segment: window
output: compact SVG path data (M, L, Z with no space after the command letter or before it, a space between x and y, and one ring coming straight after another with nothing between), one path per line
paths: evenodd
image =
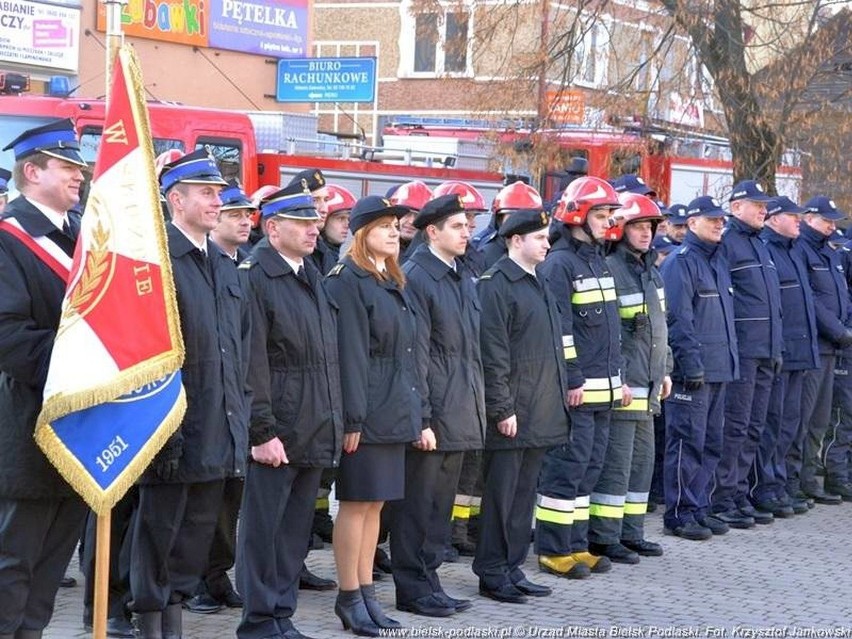
M199 138L196 144L196 150L203 147L208 147L216 161L218 167L224 179L227 181L234 179L242 180L242 160L241 145L240 141L236 140L205 138Z
M601 86L606 80L605 75L609 42L607 30L602 24L597 22L583 26L583 33L578 34L573 53L573 67L575 74L575 83L584 86Z
M401 5L403 29L403 70L416 75L469 74L469 49L471 37L471 22L469 12L454 5L452 9L443 11L437 10L413 14L410 5ZM406 38L405 33L413 34L413 38Z

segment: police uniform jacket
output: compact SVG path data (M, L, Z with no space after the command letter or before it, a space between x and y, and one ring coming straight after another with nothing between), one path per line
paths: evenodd
M461 269L454 270L432 253L427 244L419 246L404 267L407 278L407 290L415 306L418 328L417 360L422 382L422 400L424 424L432 427L436 435L438 450L445 452L482 449L485 428L484 384L479 340L480 306L473 282Z
M724 232L719 250L728 262L733 289L735 323L740 357L780 360L783 348L781 313L781 303L777 270L765 244L760 240L759 230L751 227L736 218L731 218Z
M622 351L625 369L622 373L622 379L631 389L633 399L630 405L618 408L612 415L617 418L627 420L648 419L651 414L659 414L663 378L671 373L673 364L668 341L664 285L661 274L655 264L657 256L655 251L651 250L641 255L630 250L623 240L606 259L614 278L621 324Z
M799 259L803 260L807 267L809 280L813 295L820 354L836 354L837 342L844 335L849 311L848 289L839 255L828 245L826 237L806 224L802 222L799 238L794 241L793 253Z
M705 242L689 231L681 248L664 262L661 270L665 286L669 340L674 360L672 378L679 381L702 377L707 382L728 382L739 378L739 366L736 333L734 323L733 297L728 264L715 243Z
M482 306L482 313L480 338L485 379L485 396L487 419L485 449L512 449L556 446L567 442L569 431L567 411L564 400L566 385L561 339L561 322L555 300L542 282L525 271L506 255L489 269L478 282L477 289ZM496 423L513 415L517 416L517 434L513 439L499 434Z
M805 263L800 259L800 255L792 252L793 240L779 234L767 226L760 234L776 266L780 285L780 297L783 310L782 331L784 344L783 357L783 370L790 371L814 369L819 367L819 354L817 338L816 319L812 292Z
M342 404L337 343L337 306L324 289L319 274L309 260L304 260L304 270L313 287L298 279L291 267L269 243L257 246L251 257L242 264L239 269L249 296L252 315L252 331L249 379L253 394L249 437L251 445L264 444L276 436L283 442L290 465L306 467L332 467L339 462L343 433Z
M250 328L249 306L241 286L234 261L209 241L207 259L172 222L167 227L167 237L186 357L181 372L188 407L180 427L160 453L161 457L179 457L178 471L169 483L189 483L211 481L233 476L244 477L248 447L247 427L251 396L247 383ZM164 483L152 468L140 479L144 483Z
M34 442L35 423L42 406L43 390L56 331L59 324L66 283L19 240L5 232L0 232L0 499L38 499L70 496L73 492ZM68 256L73 255L74 241L67 237L33 205L22 196L11 201L3 213L3 218L15 218L31 236L51 238ZM75 237L80 222L71 212L67 215Z
M562 333L563 354L565 358L568 388L584 387L583 404L575 410L599 410L620 405L623 362L620 345L620 325L614 280L600 245L581 241L572 237L568 225L553 229L557 236L547 257L537 270L544 276L560 310Z
M392 280L377 281L372 274L358 266L347 256L330 272L325 284L329 293L339 306L339 324L340 328L339 352L342 386L344 429L346 433L361 432L361 444L410 443L420 438L422 417L415 353L416 324L413 309L406 290L400 290Z
M677 249L680 245L680 243L674 240L669 236L664 234L662 235L658 235L653 239L652 246L653 250L670 249Z

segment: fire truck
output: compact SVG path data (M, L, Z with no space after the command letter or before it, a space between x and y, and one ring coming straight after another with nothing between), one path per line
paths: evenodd
M699 195L710 194L726 200L732 185L733 166L728 141L720 137L640 127L631 122L619 127L609 125L596 129L566 128L531 132L523 122L508 122L496 129L494 123L466 119L395 116L382 129L384 148L409 156L432 153L457 167L476 166L483 169L483 160L487 158L491 168L502 172L531 175L533 184L538 188L546 201L553 201L565 176L561 169L572 156L588 160L589 174L610 179L629 173L638 174L668 203L687 203ZM786 153L777 171L776 187L779 192L798 202L802 175L795 153ZM537 140L557 147L556 159L537 176L524 165L524 155L533 153Z
M376 158L374 150L318 132L316 116L273 112L248 112L194 107L172 103L148 102L155 156L171 148L187 152L207 145L216 158L224 177L240 179L246 191L251 193L261 186L287 184L293 175L306 168L320 168L328 181L348 188L357 197L374 194L384 195L392 185L419 179L432 187L449 180L464 180L476 186L489 201L502 186L502 175L490 171L453 168L427 162L406 161L402 158ZM0 147L12 140L23 131L57 118L72 118L80 137L82 155L90 164L94 163L103 128L105 105L104 100L21 94L0 96ZM10 169L15 161L11 151L0 153L0 166Z

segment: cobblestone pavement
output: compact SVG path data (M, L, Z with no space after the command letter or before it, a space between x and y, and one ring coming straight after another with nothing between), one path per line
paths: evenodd
M647 537L664 545L665 557L644 559L636 566L615 565L610 573L575 582L540 573L531 554L527 564L527 576L554 589L552 597L531 600L527 605L500 604L477 595L477 581L470 569L470 559L441 567L441 578L449 595L473 599L472 609L447 619L430 619L393 610L393 587L389 578L377 583L377 592L389 612L406 626L406 633L393 636L428 637L745 637L852 637L852 553L852 503L838 506L819 506L805 515L744 531L737 530L701 543L663 536L660 512L648 516ZM294 624L304 633L318 639L348 638L333 613L335 592L302 592ZM54 618L44 637L48 639L77 639L91 636L81 628L82 578L74 564L68 573L77 577L81 585L60 591ZM240 611L228 610L212 615L184 614L184 639L213 639L233 637ZM320 576L332 577L334 572L331 548L310 552L307 565Z

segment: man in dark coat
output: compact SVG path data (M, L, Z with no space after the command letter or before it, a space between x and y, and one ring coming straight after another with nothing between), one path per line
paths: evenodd
M506 240L509 254L498 260L481 278L477 287L483 311L480 338L486 383L485 388L487 426L484 459L485 476L479 539L472 570L480 577L480 594L499 601L522 603L529 597L549 596L550 588L529 582L522 570L529 548L529 526L533 516L537 480L546 449L568 442L569 424L564 396L567 389L561 338L561 321L555 300L536 274L535 266L543 261L549 248L548 235L549 217L541 210L516 211L501 227L500 232Z
M335 303L326 295L319 272L310 260L319 234L316 211L310 195L300 186L287 186L260 203L268 242L257 246L252 256L240 265L251 304L253 323L249 379L253 392L249 438L251 457L247 474L239 536L238 588L244 599L243 617L236 634L241 639L281 638L296 639L303 637L290 621L296 609L299 575L306 555L316 496L323 468L338 466L343 436L342 405L339 373Z
M21 195L6 206L0 226L0 421L0 639L38 639L51 618L57 589L80 535L86 511L84 504L63 480L37 446L33 438L36 421L42 405L42 394L79 226L79 218L67 211L78 203L85 164L78 152L77 138L70 120L61 120L25 132L5 148L15 150L14 180Z
M204 571L222 501L226 477L245 475L249 392L246 383L250 322L248 304L241 288L234 261L207 240L207 233L218 225L221 203L219 192L226 183L206 149L200 149L166 165L159 180L173 218L166 230L186 353L181 373L187 399L187 410L179 430L168 441L140 481L139 504L133 530L131 573L131 608L136 614L141 638L179 638L181 634L181 603L193 596Z
M463 204L458 195L444 195L426 203L415 220L415 226L423 233L426 243L417 248L403 267L407 277L407 290L413 302L418 326L417 360L422 384L423 426L433 430L437 443L437 451L409 450L406 459L406 491L404 501L391 503L391 553L398 609L429 616L446 616L470 608L470 601L451 598L444 593L437 574L449 532L453 503L464 451L482 449L485 424L484 392L479 343L479 306L472 280L464 273L457 259L466 249L469 233Z

